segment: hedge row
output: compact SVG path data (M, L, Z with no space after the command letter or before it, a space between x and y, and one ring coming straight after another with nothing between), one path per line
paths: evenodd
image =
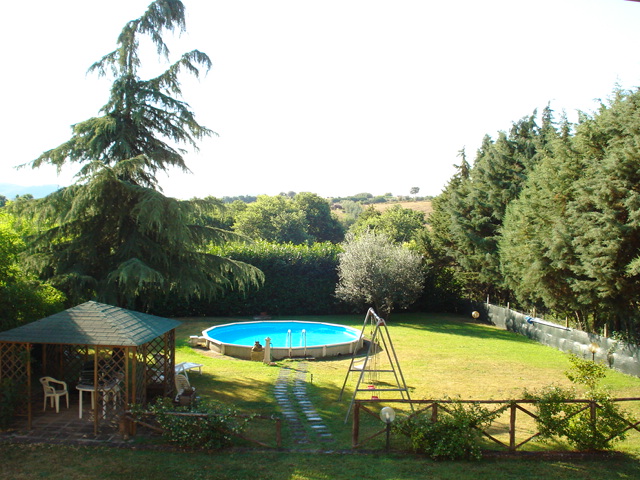
M168 299L167 303L154 309L155 314L165 316L256 316L264 312L270 315L325 315L366 311L367 305L354 311L354 307L338 300L334 294L338 279L337 271L338 255L342 250L342 246L329 243L318 243L310 245L276 244L265 242L257 242L250 244L229 244L211 249L210 253L230 258L256 266L265 274L265 285L261 288L250 288L248 292L229 291L222 296L213 300L195 299L188 301ZM459 288L445 271L435 272L425 272L425 288L423 294L409 310L420 311L456 312L461 309Z
M195 299L189 302L172 301L160 308L159 314L170 316L254 316L264 312L270 315L317 315L343 313L349 311L349 307L336 299L334 293L338 278L337 273L338 255L341 251L341 246L328 243L318 243L311 245L275 244L264 242L258 242L251 244L228 244L221 247L214 247L210 253L238 260L256 266L265 274L265 282L263 288L250 288L248 292L230 291L223 296L212 300Z

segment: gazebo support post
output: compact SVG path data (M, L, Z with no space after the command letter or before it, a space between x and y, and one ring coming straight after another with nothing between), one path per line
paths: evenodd
M31 351L32 345L28 343L24 343L27 362L27 394L28 398L27 409L28 429L31 430L32 428L32 386L31 363Z
M98 408L99 403L98 380L98 361L99 347L96 345L94 348L94 390L92 396L94 400L93 404L94 426L94 435L98 434L99 425Z
M42 364L42 371L44 372L48 372L48 352L47 354L48 345L46 344L42 344L42 360L41 358Z
M127 367L127 373L129 376L127 380L127 384L130 388L129 395L126 399L126 409L129 410L132 404L136 403L137 395L137 377L136 373L137 369L137 347L129 347L127 351L128 356L131 360L131 364L130 369ZM128 433L131 435L136 435L136 422L131 422L129 426L130 430Z

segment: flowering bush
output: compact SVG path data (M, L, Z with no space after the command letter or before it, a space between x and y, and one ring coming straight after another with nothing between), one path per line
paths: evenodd
M218 402L202 400L187 406L175 406L170 398L159 398L154 404L150 405L148 412L154 414L157 421L163 431L163 437L171 443L178 446L188 448L222 449L231 445L233 436L239 434L243 429L248 419L239 419L236 411ZM140 410L133 409L134 415L141 414Z

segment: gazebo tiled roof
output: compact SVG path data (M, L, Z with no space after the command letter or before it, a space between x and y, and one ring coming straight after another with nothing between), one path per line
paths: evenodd
M149 342L180 325L179 321L138 312L92 301L90 301L17 328L0 333L0 342L89 345L116 346L139 346Z

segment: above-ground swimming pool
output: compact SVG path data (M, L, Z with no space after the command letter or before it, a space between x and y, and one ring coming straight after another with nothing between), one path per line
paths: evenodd
M266 344L266 337L270 338L270 348L271 358L275 360L290 357L322 357L351 354L362 346L361 334L360 330L341 325L317 322L286 320L288 321L260 321L232 323L212 327L204 331L202 335L208 348L219 353L239 358L251 359L252 349L257 341L264 348Z

